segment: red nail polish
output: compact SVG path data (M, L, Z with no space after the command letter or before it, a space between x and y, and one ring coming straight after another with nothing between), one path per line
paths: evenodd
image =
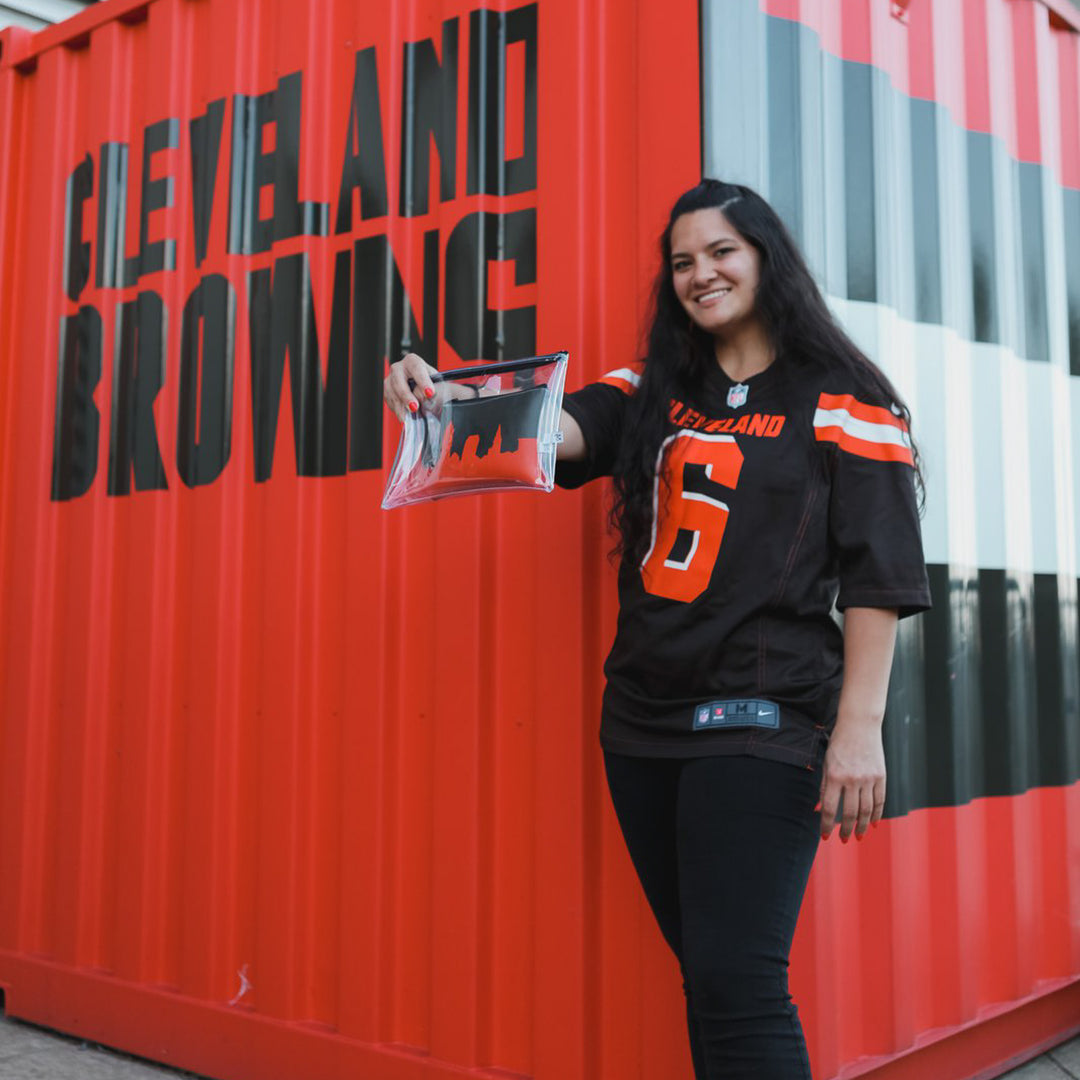
M841 839L842 843L847 844L850 838L850 837L842 835L841 833Z
M408 403L409 410L415 413L419 408L418 404L414 399Z
M428 399L435 397L435 392L433 388L427 387L425 390L425 394Z

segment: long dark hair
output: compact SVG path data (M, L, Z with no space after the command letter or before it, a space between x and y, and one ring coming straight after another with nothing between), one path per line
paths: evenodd
M619 540L614 552L637 564L643 558L651 539L657 458L662 441L670 431L669 409L672 398L691 399L716 362L713 337L691 321L675 293L671 263L671 236L674 224L681 215L715 207L760 255L760 273L755 310L776 356L784 355L786 360L846 371L880 404L895 405L910 428L910 412L882 371L859 349L833 318L794 240L772 207L751 188L706 178L678 198L660 240L660 268L653 287L645 363L641 381L628 406L622 441L614 472L615 499L610 519ZM922 478L918 450L913 446L917 487L922 500Z

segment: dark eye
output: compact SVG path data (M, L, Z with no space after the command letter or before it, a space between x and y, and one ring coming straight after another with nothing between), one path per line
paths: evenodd
M677 262L672 265L673 272L680 272L684 270L688 269L690 264L687 262Z
M735 250L734 247L727 247L719 248L714 250L714 255L718 257L722 257L731 252Z

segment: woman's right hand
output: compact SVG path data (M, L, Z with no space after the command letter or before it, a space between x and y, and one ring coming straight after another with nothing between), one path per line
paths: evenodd
M400 421L404 421L409 415L417 412L422 402L434 398L436 393L430 374L438 370L427 364L421 357L414 353L408 353L400 360L390 365L390 371L384 382L384 400Z
M430 402L440 393L454 393L452 383L440 382L437 390L430 375L438 371L415 353L408 353L400 360L390 365L390 371L384 382L384 399L387 405L403 423L410 414L416 414L423 402ZM579 424L563 409L560 415L560 429L564 439L557 445L557 459L562 460L580 460L586 457L586 445Z

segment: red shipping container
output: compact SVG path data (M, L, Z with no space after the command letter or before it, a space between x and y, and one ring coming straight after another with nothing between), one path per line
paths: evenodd
M700 176L702 141L698 5L687 2L349 3L338 0L110 0L49 31L0 33L0 982L7 1013L215 1077L255 1080L531 1076L546 1080L690 1076L678 974L645 905L607 802L595 730L615 607L604 491L451 500L385 515L378 506L398 430L380 402L385 360L408 346L442 366L569 349L571 389L635 357L660 233L673 198ZM820 1076L959 1077L992 1070L1074 1030L1080 1013L1080 889L1075 876L1080 790L1075 783L895 816L857 850L822 850L795 944L793 986ZM904 48L859 52L863 20L845 23L844 42L857 62L901 63ZM776 2L769 17L827 21L824 4ZM907 10L912 34L923 26L917 0Z

